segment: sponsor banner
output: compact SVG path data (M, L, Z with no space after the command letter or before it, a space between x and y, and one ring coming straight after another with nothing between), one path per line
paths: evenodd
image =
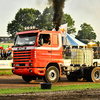
M13 60L0 60L0 69L11 69L12 68L12 64Z

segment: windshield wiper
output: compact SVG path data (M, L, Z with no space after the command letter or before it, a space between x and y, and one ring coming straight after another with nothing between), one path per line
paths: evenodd
M34 45L36 44L25 44L22 46L29 46Z
M23 44L23 46L29 46L29 44Z
M20 46L24 46L22 45L14 45L14 47Z
M21 45L17 44L19 45L14 45L14 47L21 46L33 46L35 44L25 44Z

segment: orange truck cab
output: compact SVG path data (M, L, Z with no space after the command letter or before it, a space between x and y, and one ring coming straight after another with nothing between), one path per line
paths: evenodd
M32 30L28 31L18 32L16 35L16 37L13 49L13 56L12 71L14 74L21 75L24 80L24 81L29 82L32 80L35 80L37 78L42 78L47 82L53 83L58 81L60 76L61 76L61 66L63 63L62 48L63 50L62 43L62 34L58 31L45 31L35 30Z

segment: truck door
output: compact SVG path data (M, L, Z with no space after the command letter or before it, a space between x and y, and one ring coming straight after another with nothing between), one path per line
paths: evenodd
M62 42L60 38L61 38L60 34L53 34L52 37L52 61L55 62L60 62L62 58L62 52L61 45L62 47Z
M50 34L40 34L39 37L38 42L38 46L37 57L38 67L45 67L51 60L51 38ZM41 41L42 41L42 42L41 43Z

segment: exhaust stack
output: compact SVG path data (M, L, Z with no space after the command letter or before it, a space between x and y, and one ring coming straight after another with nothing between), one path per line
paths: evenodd
M48 0L51 5L52 3L54 10L54 12L53 23L56 30L57 32L59 29L60 24L61 26L62 15L63 17L63 12L64 4L65 0Z

